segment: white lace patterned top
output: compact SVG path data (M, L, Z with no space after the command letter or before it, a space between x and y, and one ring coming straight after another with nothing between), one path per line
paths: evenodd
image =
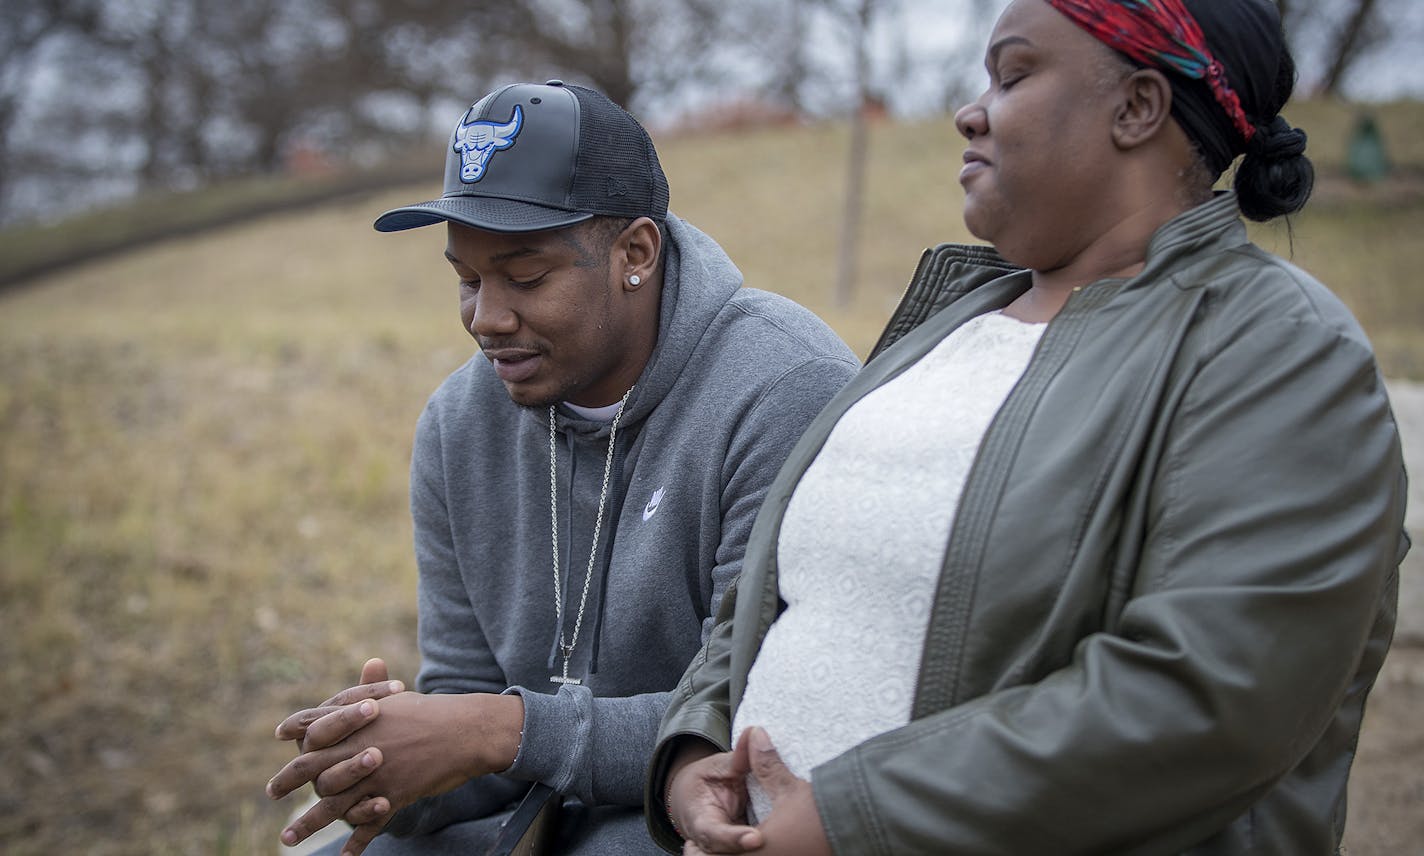
M788 767L807 780L813 768L873 736L908 723L931 605L959 496L988 425L1023 372L1046 325L1025 323L995 312L969 320L908 369L851 407L837 424L790 499L778 541L779 591L788 605L770 629L750 672L745 694L734 721L733 741L751 724L764 727ZM763 819L771 808L764 794L749 776L753 812Z

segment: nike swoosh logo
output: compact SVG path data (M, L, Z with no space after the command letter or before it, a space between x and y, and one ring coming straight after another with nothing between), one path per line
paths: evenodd
M644 508L642 517L644 521L649 520L657 511L665 493L665 489L661 487L655 490L650 500Z

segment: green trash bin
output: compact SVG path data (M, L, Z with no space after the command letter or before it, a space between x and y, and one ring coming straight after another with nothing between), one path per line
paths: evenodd
M1353 127L1349 140L1346 157L1348 174L1357 182L1365 184L1373 184L1385 178L1390 173L1390 165L1383 137L1373 116L1369 114L1361 114Z

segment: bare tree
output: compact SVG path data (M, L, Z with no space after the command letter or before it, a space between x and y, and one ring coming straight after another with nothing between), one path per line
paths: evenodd
M58 37L92 29L97 11L94 0L7 0L7 7L0 19L0 216L4 213L9 190L9 177L15 174L16 157L12 149L14 134L45 47Z
M401 134L424 133L434 106L473 97L496 75L575 76L627 104L645 80L668 83L675 68L691 68L697 49L669 40L669 33L705 46L715 38L708 23L720 13L712 0L670 4L639 0L316 0L9 0L0 19L0 207L11 197L4 182L17 173L21 153L29 185L56 169L53 180L78 181L83 168L101 167L109 179L150 189L282 169L292 146L306 139L324 141L337 153L401 141ZM84 115L85 134L101 133L106 157L67 167L50 146L34 145L18 154L13 143L23 109L28 109L27 139L71 138L74 116ZM35 65L48 62L44 104L26 104ZM52 56L62 36L69 38L73 56Z
M642 15L630 67L637 87L630 103L633 107L675 113L691 103L751 99L796 111L805 74L806 35L801 20L804 8L817 0L684 0L678 4L644 2L640 6L656 10L651 16Z
M846 186L842 212L834 295L835 304L842 309L851 303L859 262L859 234L864 201L865 172L869 154L869 114L873 105L884 103L874 93L871 41L875 25L896 6L896 0L824 0L822 7L838 21L844 33L852 63L850 127L850 137L846 163Z
M854 0L844 11L849 20L854 60L855 95L850 121L850 137L846 167L846 185L841 225L834 296L836 307L845 308L851 303L859 259L859 238L864 191L865 173L869 152L869 137L868 120L870 73L869 44L870 28L878 0Z
M805 85L810 76L811 68L807 56L809 49L806 37L809 13L807 0L792 0L784 4L785 12L781 19L785 28L783 36L773 36L773 42L781 49L771 52L771 56L780 59L773 70L768 90L775 100L799 113L806 111L801 87ZM766 25L767 16L759 16L755 19L760 25L760 32L765 36L769 29ZM743 44L755 43L750 34Z
M1352 7L1334 40L1326 73L1319 88L1323 94L1339 95L1342 80L1355 61L1379 40L1381 33L1372 27L1374 14L1377 6L1376 0L1353 0Z
M814 115L846 115L851 124L836 292L837 303L849 303L858 261L858 241L869 141L865 107L911 91L918 110L928 103L954 107L971 93L986 30L1006 0L966 0L940 5L900 0L337 0L7 0L0 21L0 218L13 217L14 204L93 195L35 190L41 180L90 192L96 174L112 189L186 186L234 175L283 169L294 146L323 143L334 160L356 152L372 158L441 126L452 102L463 102L502 80L562 77L591 84L647 118L706 102L750 100ZM1316 86L1335 93L1363 56L1401 35L1378 26L1389 4L1414 0L1277 0L1293 39L1308 42L1306 68L1327 69ZM941 43L933 57L909 57L908 39L893 36L950 7L958 41ZM74 154L84 148L103 148L103 158ZM913 75L917 90L902 85Z
M108 67L134 80L139 105L130 117L129 132L141 142L143 151L136 175L141 189L169 187L206 177L206 155L201 136L204 125L217 107L211 93L215 84L203 60L209 50L204 29L212 11L199 0L153 0L134 9L112 5L90 36L91 45L103 54Z
M498 4L481 12L482 49L496 53L512 68L533 76L575 72L618 103L628 105L636 88L632 67L632 47L640 42L634 33L644 20L638 13L636 0L567 0L558 3L528 0Z

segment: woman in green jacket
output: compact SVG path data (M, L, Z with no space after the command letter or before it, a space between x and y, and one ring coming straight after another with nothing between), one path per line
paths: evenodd
M1279 117L1295 78L1274 5L1263 0L1014 0L997 23L986 56L990 88L955 118L968 143L961 174L968 227L996 249L942 247L928 254L873 360L812 425L770 490L719 625L675 692L649 776L649 829L663 846L689 853L1213 853L1333 854L1342 838L1347 777L1365 701L1393 629L1405 490L1398 436L1368 341L1346 309L1315 279L1249 243L1240 215L1263 221L1301 209L1312 188L1304 135ZM1240 154L1232 192L1213 194L1214 183Z

